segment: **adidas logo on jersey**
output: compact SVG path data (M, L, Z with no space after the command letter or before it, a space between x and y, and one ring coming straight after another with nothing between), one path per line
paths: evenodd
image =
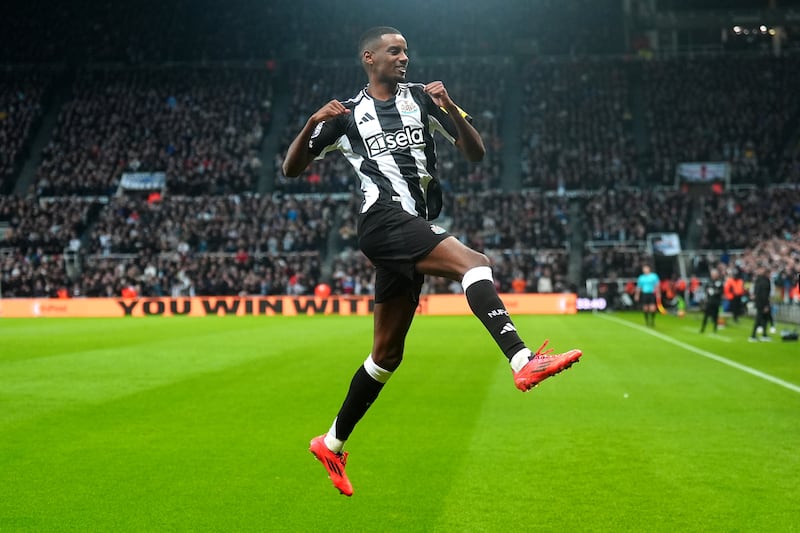
M369 112L366 112L358 123L360 125L375 119Z
M403 129L395 132L381 132L365 139L364 141L370 157L373 158L384 153L406 148L413 145L420 145L424 144L423 128L417 127L405 126Z

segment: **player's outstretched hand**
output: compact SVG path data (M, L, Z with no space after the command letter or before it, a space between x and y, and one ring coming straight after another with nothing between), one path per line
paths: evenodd
M350 110L346 108L340 101L334 99L326 104L313 114L311 118L313 122L318 123L325 121L340 115L350 113Z
M429 94L436 105L441 107L445 107L449 104L453 103L442 81L433 81L425 85L424 91Z

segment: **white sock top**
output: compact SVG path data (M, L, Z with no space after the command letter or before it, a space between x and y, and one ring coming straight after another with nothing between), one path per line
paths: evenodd
M382 368L377 365L372 358L372 353L366 359L363 365L368 375L380 383L386 383L391 376L392 372Z
M336 419L334 419L333 423L328 433L324 436L324 441L327 448L335 453L341 453L343 449L345 441L339 440L335 435Z
M523 348L512 357L510 361L511 366L512 370L516 373L528 363L532 354L531 350L527 348Z
M463 275L461 284L465 292L468 287L477 282L483 280L494 281L491 268L487 266L477 266L479 267L474 267L469 270Z

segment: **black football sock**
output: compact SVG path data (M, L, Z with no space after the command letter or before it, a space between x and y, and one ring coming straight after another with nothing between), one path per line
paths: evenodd
M335 437L341 441L347 440L354 428L378 396L384 384L371 377L362 364L356 372L351 381L350 388L337 416L335 423Z
M503 303L499 297L493 282L485 279L481 279L472 283L466 288L465 293L468 303L472 311L481 321L492 336L499 347L510 361L514 355L525 347L515 328Z

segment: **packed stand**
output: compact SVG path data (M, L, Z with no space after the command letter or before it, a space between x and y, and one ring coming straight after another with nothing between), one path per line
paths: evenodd
M691 222L692 200L690 196L678 190L658 189L632 190L620 190L608 189L592 195L586 201L583 211L587 219L587 241L610 241L614 242L645 241L648 233L656 233L663 232L676 233L685 240Z
M631 130L632 114L629 106L630 92L626 64L618 61L560 60L545 61L533 60L522 68L523 87L521 177L523 187L553 190L597 189L603 187L639 186L634 143Z
M747 249L737 261L737 267L752 275L760 265L766 267L774 289L773 300L783 303L800 304L800 230L792 234L779 237L774 237L760 241L751 248Z
M675 165L682 162L715 161L731 162L731 182L763 185L783 181L784 177L778 174L781 153L793 132L792 127L800 116L800 100L797 96L797 88L800 84L800 58L793 56L774 57L770 55L752 56L735 55L691 59L685 58L644 62L643 88L647 111L646 120L650 134L647 179L654 184L673 184L675 180Z
M137 294L163 296L310 294L318 282L333 220L341 206L331 198L320 199L240 195L225 196L169 197L155 203L133 198L115 199L103 213L91 232L89 250L92 255L87 262L82 279L85 293L91 297L99 291L118 291L131 284ZM112 260L118 253L126 256Z
M774 238L790 239L800 228L800 189L795 187L753 188L703 197L703 217L699 249L744 249L753 247L760 242Z
M164 68L165 69L86 70L79 73L73 87L73 98L62 107L52 139L43 151L43 160L35 178L35 193L42 196L85 195L110 195L115 193L123 172L166 172L168 191L174 194L220 194L252 190L261 164L256 154L270 121L271 83L267 69L242 69Z
M587 198L583 211L587 219L582 271L585 278L606 279L613 276L624 278L637 277L641 272L641 265L648 257L646 241L649 233L676 233L683 242L687 240L694 200L687 194L679 190L653 188L642 190L604 190Z
M65 252L80 252L82 245L81 236L87 225L90 211L95 203L77 198L60 198L47 201L13 196L0 196L0 222L6 229L0 233L0 287L3 297L57 296L57 291L69 284L64 256Z
M242 252L248 254L284 254L298 252L324 253L327 247L328 234L338 207L337 201L330 198L319 199L246 195L229 196L165 197L160 201L150 202L140 198L128 197L114 198L90 231L88 253L101 255L145 253L154 254L175 252L185 255L214 253L233 254Z
M15 177L22 159L27 156L27 151L36 126L43 113L43 104L53 77L52 71L25 69L12 69L0 71L0 194L10 193L14 185Z
M302 295L313 294L313 289L320 279L321 263L319 255L311 252L286 255L206 255L193 257L177 254L160 256L143 254L117 259L99 257L95 259L70 286L70 296L103 297L160 297L235 296Z
M23 198L15 196L0 196L0 223L8 223L9 229L0 235L0 248L15 248L23 254L35 253L44 254L61 254L65 248L71 248L77 251L81 246L81 236L88 224L89 210L96 202L75 197L68 197L47 199Z
M449 230L464 243L476 250L499 249L564 248L569 229L568 204L567 198L554 198L531 192L514 193L491 192L478 194L460 194L455 197L449 215L453 221Z
M634 278L641 274L641 266L649 256L645 247L619 243L608 246L589 247L584 252L582 270L585 279L601 279Z
M7 222L11 228L0 243L5 252L2 258L4 297L42 296L35 288L44 287L47 295L56 297L58 290L65 289L72 296L105 296L136 295L146 296L310 294L318 282L332 224L343 205L332 199L304 199L244 196L167 197L157 202L131 197L114 198L87 232L87 212L96 202L65 197L40 202L0 196L0 222ZM62 255L65 249L82 253L82 273L68 277Z

